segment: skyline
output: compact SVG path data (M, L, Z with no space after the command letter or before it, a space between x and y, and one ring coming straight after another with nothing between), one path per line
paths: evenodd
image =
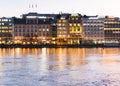
M117 11L120 7L119 8L119 3L120 1L116 0L117 1L109 0L100 0L98 1L94 0L88 1L90 0L64 0L66 1L62 0L58 1L54 0L50 1L51 0L46 0L42 1L38 0L10 0L8 1L2 0L0 4L0 8L1 14L0 12L0 17L5 17L3 16L9 17L13 16L20 17L20 15L30 12L45 13L58 13L62 11L64 13L79 13L83 15L107 15L111 16L120 17L120 13ZM36 7L32 8L33 7L29 8L29 4L31 6L33 5L37 5L37 9Z

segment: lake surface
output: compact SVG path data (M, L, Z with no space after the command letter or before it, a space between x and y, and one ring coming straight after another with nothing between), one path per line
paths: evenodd
M17 48L13 49L0 49L0 86L119 86L120 84L120 48L71 48L23 48Z

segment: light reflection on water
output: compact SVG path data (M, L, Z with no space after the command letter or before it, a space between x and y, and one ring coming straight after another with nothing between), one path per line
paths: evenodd
M120 49L118 48L69 48L15 48L7 49L1 48L0 51L0 85L7 86L70 86L68 85L77 86L102 86L106 85L111 86L117 85L118 86L120 83L120 68L119 70L120 62Z

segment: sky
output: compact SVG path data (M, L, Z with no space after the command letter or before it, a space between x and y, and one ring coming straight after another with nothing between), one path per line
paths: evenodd
M119 2L120 4L120 0L0 0L0 17L11 17L15 16L18 17L23 14L29 13L29 12L46 13L58 13L62 11L64 13L79 13L83 15L103 15L101 16L107 15L111 16L120 17L120 13L119 11L120 7ZM35 6L37 3L37 9ZM32 9L32 4L34 5Z

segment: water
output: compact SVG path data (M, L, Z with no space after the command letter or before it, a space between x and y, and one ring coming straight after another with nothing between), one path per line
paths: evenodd
M119 65L120 67L120 49L118 48L69 48L34 48L30 49L24 48L17 48L13 49L0 49L0 86L119 86L120 82L120 70Z

